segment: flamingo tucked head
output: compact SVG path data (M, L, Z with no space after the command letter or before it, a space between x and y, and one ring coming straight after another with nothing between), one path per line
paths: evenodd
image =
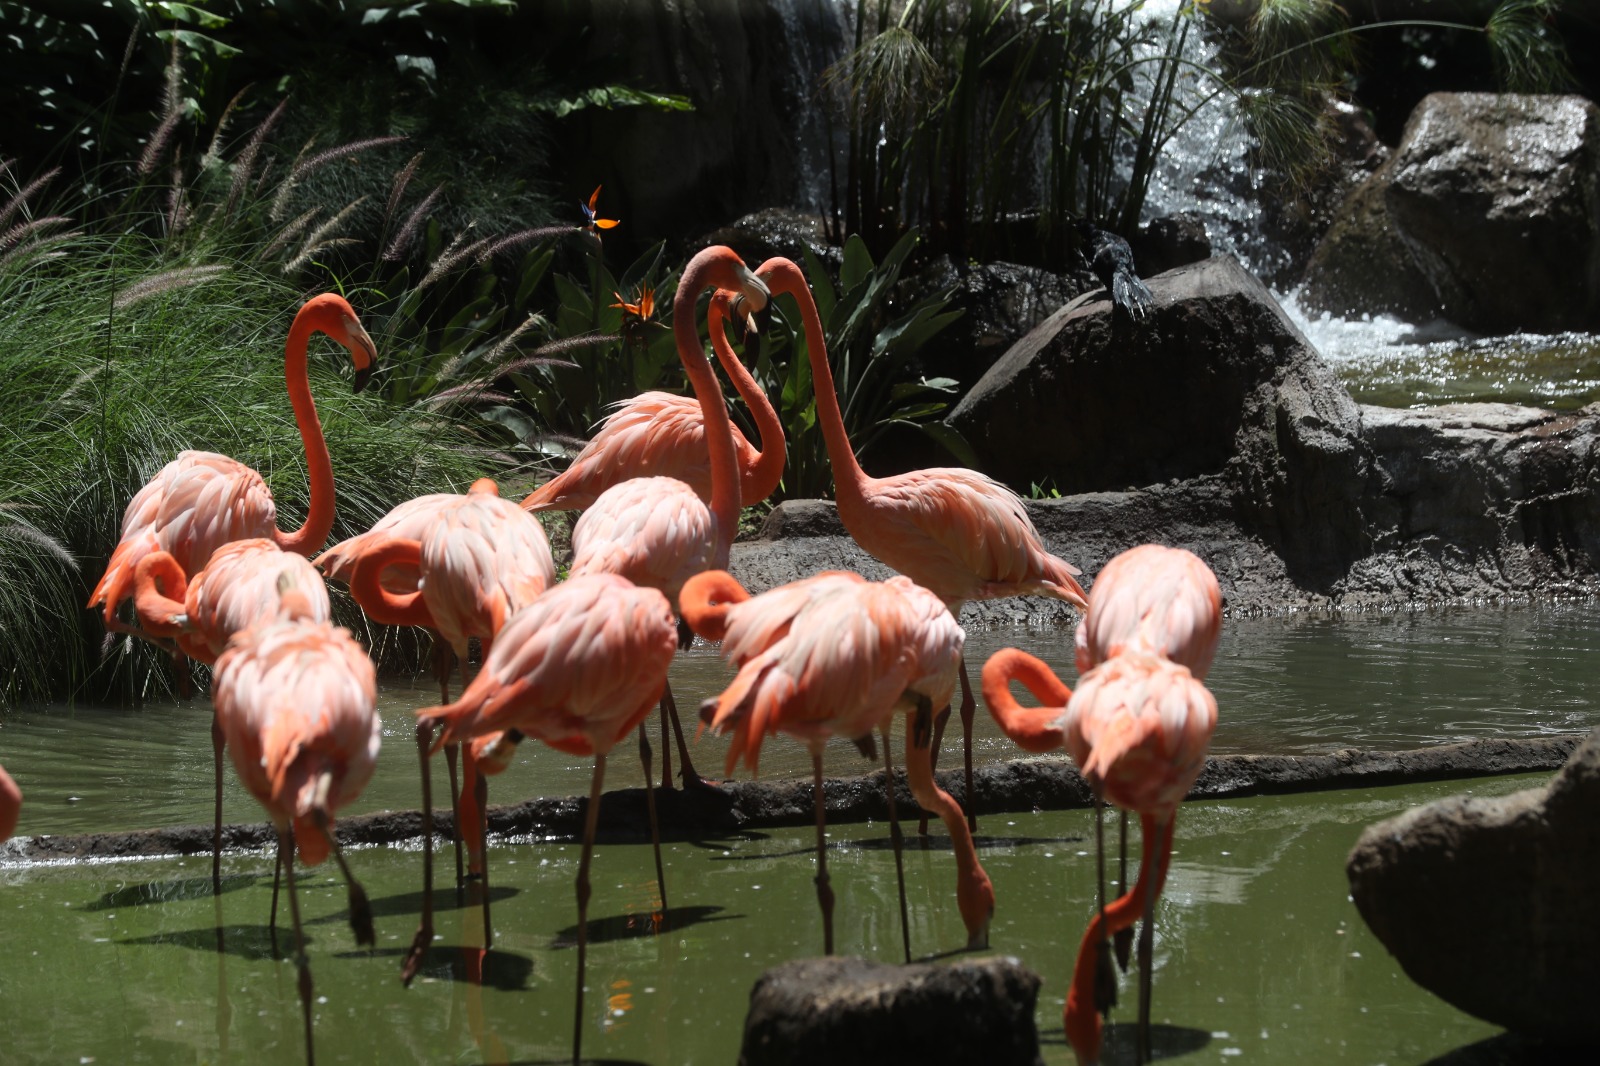
M365 386L377 364L377 352L376 345L361 324L350 304L342 297L333 293L324 293L313 297L304 304L297 316L297 325L303 321L309 332L323 332L349 351L355 368L353 387L359 393Z

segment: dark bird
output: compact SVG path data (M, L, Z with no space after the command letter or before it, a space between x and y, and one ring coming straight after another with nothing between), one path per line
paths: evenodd
M1093 271L1107 291L1116 307L1121 309L1132 319L1141 321L1153 304L1153 296L1137 274L1131 249L1126 240L1114 233L1099 227L1085 218L1075 221L1075 226L1084 243L1083 252Z

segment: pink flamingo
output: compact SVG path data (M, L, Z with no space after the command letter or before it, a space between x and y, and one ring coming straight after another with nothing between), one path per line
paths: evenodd
M226 544L214 552L204 568L190 581L174 556L162 550L143 556L135 569L135 611L143 631L153 637L174 639L182 654L206 664L214 664L235 634L280 611L284 587L295 589L305 598L312 620L325 622L331 619L330 601L323 581L305 557L283 551L270 539L254 538ZM214 838L212 876L214 892L221 894L220 861L222 818L224 736L219 716L214 712L211 726L214 768Z
M1142 902L1149 909L1164 880L1176 808L1201 768L1215 719L1215 702L1200 682L1215 655L1221 624L1221 593L1214 574L1198 558L1183 550L1147 545L1123 553L1106 565L1090 593L1088 613L1076 636L1078 665L1085 672L1075 695L1038 659L1012 647L996 653L984 666L982 682L986 702L1003 731L1027 751L1043 752L1066 747L1096 792L1127 810L1140 812L1145 844L1138 885L1119 900L1103 905L1083 937L1067 1008L1067 1031L1082 1062L1097 1060L1101 1029L1092 998L1104 956L1103 938L1129 932ZM1148 1054L1149 917L1141 945L1141 1054ZM1009 690L1012 681L1021 681L1045 706L1023 709Z
M579 931L573 1062L580 1062L587 945L587 911L591 890L589 872L607 753L636 727L659 701L678 642L671 604L659 590L638 587L617 575L597 574L571 578L552 589L506 621L477 675L456 703L418 711L419 720L442 728L434 747L505 731L513 741L529 735L572 755L594 755L595 763L585 821L583 848L577 876L578 926Z
M478 636L486 657L507 617L526 606L555 583L555 568L548 542L539 521L512 501L499 497L495 482L480 478L465 497L435 509L410 529L416 538L394 535L364 543L351 576L351 592L375 619L386 623L420 625L436 630L465 666L471 637ZM432 743L431 725L418 724L417 736L423 782L424 892L421 925L403 966L403 981L410 984L432 939L432 804L427 755ZM484 847L486 788L473 750L467 750L459 805L461 833L468 841L470 871L487 881ZM397 594L382 585L384 573L390 566L417 577L417 591ZM490 926L485 892L485 934L487 943Z
M350 586L357 567L367 553L393 539L418 540L437 515L461 505L469 494L437 492L405 501L393 508L367 531L331 546L315 559L315 564L330 579ZM445 751L449 782L457 884L464 882L461 836L457 830L462 824L459 800L456 745L449 745ZM451 648L428 622L419 622L432 636L431 658L435 679L440 686L440 703L449 703L449 687L452 671ZM417 567L395 559L380 570L379 581L383 588L400 596L416 592L420 576ZM367 616L380 624L413 624L408 621L390 621L396 616L385 614L385 604L378 598L350 588L351 595Z
M698 498L709 503L713 494L713 474L703 409L698 397L651 391L617 404L598 431L563 473L546 482L521 502L527 510L587 510L604 491L630 478L658 476L674 478L690 486ZM781 480L786 456L782 425L770 401L728 343L724 328L735 293L714 298L708 310L708 330L716 357L750 411L763 446L759 452L736 426L731 430L743 503L746 507L769 497Z
M831 954L833 897L826 868L822 751L828 737L835 734L868 743L876 729L884 730L886 782L890 790L892 836L900 871L899 832L893 818L893 773L888 751L888 722L899 709L907 709L907 778L920 805L939 814L950 831L957 862L957 899L972 947L984 947L995 901L992 886L981 866L960 807L933 780L930 746L933 707L947 707L956 685L964 633L938 597L903 577L871 583L852 575L829 572L749 599L727 574L706 574L685 589L685 609L691 619L709 623L702 632L723 631L724 655L740 667L736 679L701 711L714 731L734 734L726 760L729 774L741 757L755 774L763 736L781 730L797 737L811 750L818 839L817 893L823 917L825 951ZM908 961L910 952L901 874L902 931Z
M994 480L967 468L928 468L884 478L872 478L861 469L848 438L826 352L822 322L802 272L790 260L773 258L762 266L773 295L787 293L798 302L805 330L817 411L833 473L839 517L852 538L869 554L935 593L958 619L963 602L1023 595L1042 595L1063 599L1082 609L1086 603L1073 566L1046 551L1018 495ZM960 665L965 782L969 829L976 829L971 754L971 732L975 703L964 659ZM933 743L936 751L943 729L943 716Z
M371 660L346 630L316 619L307 597L297 589L285 588L280 616L237 633L216 664L212 694L236 771L251 793L264 805L279 834L281 863L286 867L308 1064L313 1060L311 1000L313 988L298 905L294 872L294 847L308 866L322 862L332 850L350 889L351 924L359 944L374 943L370 906L338 849L332 828L335 811L356 797L372 775L380 742L380 723L376 713L376 680Z
M185 575L203 570L215 550L232 541L261 537L270 539L282 550L309 557L321 548L332 527L335 505L332 466L309 386L307 363L308 341L314 332L323 332L349 350L356 369L354 384L359 392L376 364L376 347L343 297L328 293L313 297L302 306L291 325L285 350L285 376L290 400L305 450L310 486L310 502L306 519L299 529L288 533L277 529L275 503L259 473L229 457L209 452L183 451L136 494L124 513L120 540L90 598L88 607L102 606L107 630L145 636L136 628L123 624L116 616L121 603L132 594L136 568L143 557L158 550L171 554Z
M14 833L18 819L23 797L20 789L4 768L0 766L0 842L8 839Z

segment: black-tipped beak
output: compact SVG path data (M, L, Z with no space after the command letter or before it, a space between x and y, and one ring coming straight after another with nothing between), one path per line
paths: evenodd
M360 393L364 388L372 376L373 366L369 364L368 366L356 369L353 380L353 392Z

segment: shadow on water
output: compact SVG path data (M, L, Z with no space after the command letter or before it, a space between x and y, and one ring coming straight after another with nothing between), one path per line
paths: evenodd
M420 916L423 899L421 890L371 899L370 904L374 918L405 916ZM481 887L474 887L473 891L477 895L470 895L463 891L458 895L457 889L440 887L433 891L433 905L435 914L481 905ZM495 884L488 890L492 907L518 895L520 890L515 887ZM306 925L349 922L349 911L341 911L307 920Z
M1151 1030L1152 1059L1175 1058L1195 1053L1208 1046L1212 1038L1208 1031L1186 1027L1152 1023ZM1102 1062L1106 1066L1118 1066L1135 1062L1137 1025L1133 1021L1109 1024L1103 1031ZM1063 1029L1059 1026L1039 1030L1040 1045L1066 1046L1068 1042Z
M733 852L738 844L755 843L770 839L770 834L751 830L742 830L713 840L696 838L684 840L680 842L697 850L720 852L725 854Z
M644 912L593 919L587 923L588 939L591 944L644 938L681 930L706 923L733 920L743 918L742 914L719 914L725 908L709 905L672 908L664 912ZM551 942L551 948L576 948L578 929L575 924L559 930Z
M531 957L491 948L486 951L480 947L469 945L445 945L436 943L427 950L418 976L437 980L480 985L501 991L513 992L526 990L536 967ZM355 950L334 953L336 958L392 958L397 960L407 954L408 948L383 948L374 950Z
M82 909L93 912L207 897L212 894L212 882L209 876L204 877L154 881L133 885L125 885L102 894L99 898L84 905ZM226 893L249 887L258 881L256 874L230 874L222 878L222 893Z
M1533 1066L1537 1064L1584 1061L1586 1057L1583 1049L1555 1045L1532 1037L1510 1032L1504 1032L1495 1036L1459 1047L1427 1061L1421 1066ZM1586 1054L1593 1055L1592 1047Z
M224 927L224 950L226 954L250 961L290 958L293 954L294 936L292 929L285 925L278 928L279 951L274 954L270 927L266 925L229 925ZM202 928L165 932L142 937L128 938L116 942L121 945L173 946L214 953L218 950L216 927L208 925ZM304 935L308 948L316 941L309 931Z

